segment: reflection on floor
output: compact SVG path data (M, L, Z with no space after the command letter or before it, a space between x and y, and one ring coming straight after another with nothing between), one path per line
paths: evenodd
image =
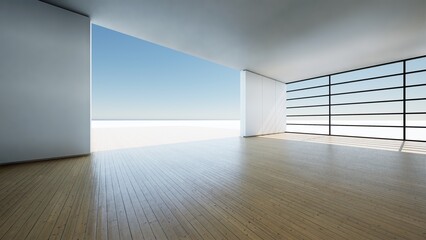
M267 240L277 239L367 239L371 240L390 239L426 239L426 167L424 155L285 140L258 137L248 138L235 137L231 138L110 151L96 152L88 156L5 166L0 167L0 240L21 239L218 239L240 240L261 239Z
M426 142L398 141L392 140L370 139L361 138L345 137L330 136L318 135L302 134L286 133L278 134L260 136L264 138L281 139L299 141L320 143L329 144L357 147L377 149L394 151L407 152L422 154L426 154Z
M123 149L159 145L180 143L187 142L216 139L234 137L239 137L239 120L194 120L190 121L182 120L180 121L92 121L92 143L91 148L92 152Z

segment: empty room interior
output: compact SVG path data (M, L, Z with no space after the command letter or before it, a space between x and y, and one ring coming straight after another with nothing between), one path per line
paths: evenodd
M0 5L0 239L319 239L426 239L426 0L273 0L267 1L245 0L212 1L204 0L107 0L1 0ZM222 82L204 73L209 90L202 94L191 88L201 80L182 81L169 75L169 81L144 80L165 88L173 86L181 95L167 99L168 91L149 92L172 106L186 96L202 96L192 102L200 107L192 116L204 116L202 125L180 125L174 128L155 122L156 131L129 128L107 132L93 127L98 114L96 89L107 82L98 81L96 60L106 58L96 52L96 31L104 29L126 35L229 69L237 74L237 92L218 88ZM232 107L224 100L228 95L239 103L232 108L238 121L213 121L213 107L222 114ZM162 108L152 101L147 104L153 111L175 116L185 111L178 107ZM198 64L179 72L201 72ZM206 104L202 98L214 95L217 103ZM159 68L150 71L160 74L172 71ZM210 124L206 138L204 124ZM140 66L135 65L127 71L136 71ZM117 64L125 60L116 55Z

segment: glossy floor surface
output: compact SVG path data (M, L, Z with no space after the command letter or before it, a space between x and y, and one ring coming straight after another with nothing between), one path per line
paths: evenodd
M414 141L389 140L381 139L362 138L350 137L345 137L322 135L303 134L287 133L283 133L279 134L276 134L260 136L263 138L267 138L288 140L309 142L318 143L346 146L366 148L393 151L406 152L411 153L426 154L426 142Z
M426 159L425 155L268 138L234 138L222 139L99 152L83 157L4 166L0 166L0 239L426 239Z

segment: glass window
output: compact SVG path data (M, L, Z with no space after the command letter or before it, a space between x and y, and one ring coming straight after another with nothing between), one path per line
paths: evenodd
M330 120L332 135L336 135L380 138L403 139L404 127L404 115L406 122L406 134L407 140L426 140L426 57L406 61L406 75L405 102L403 85L404 77L404 61L337 74L330 76L331 86L329 86L329 76L287 84L288 90L292 90L317 86L319 87L297 91L287 93L287 107L287 120L288 126L286 131L293 132L328 134L328 125ZM300 124L323 124L327 126L313 126ZM311 98L291 100L291 98L299 98L301 97L309 97ZM380 90L384 88L394 88L396 89ZM314 97L329 94L331 96ZM368 92L353 93L357 91L366 91ZM298 118L297 115L307 115ZM307 116L309 115L324 115L322 116ZM405 115L404 112L404 101L405 103ZM331 117L328 115L331 110ZM414 86L424 84L424 86Z
M287 101L287 107L299 106L318 105L327 104L329 103L329 99L328 96L324 96L326 97L317 97L304 99L290 100Z
M320 134L328 134L329 128L328 126L315 126L297 125L287 125L286 127L286 131L291 132L309 133Z
M332 104L343 103L348 103L359 102L372 101L393 100L399 100L403 98L403 90L402 88L400 89L383 90L377 91L367 92L341 95L331 96L331 102Z
M419 58L407 61L406 62L406 71L408 72L422 70L426 70L426 57L422 57L424 58Z
M290 115L299 115L318 114L327 114L329 113L329 109L328 106L325 106L321 107L313 107L295 108L287 109L287 114Z
M426 128L406 128L406 139L409 140L415 140L426 141ZM425 126L424 124L423 126Z
M357 136L362 137L387 138L396 139L401 139L403 136L403 128L379 127L346 127L334 126L336 127L332 127L331 132L334 135Z
M287 99L294 98L311 96L322 95L328 95L329 91L329 87L327 85L326 87L322 87L310 89L303 90L292 92L288 92L287 95Z
M425 126L426 128L426 114L407 114L406 117L406 126Z
M331 119L331 124L346 125L362 125L395 126L403 126L403 117L402 113L397 115L373 115L351 116L332 116Z
M312 116L310 117L287 117L286 122L292 124L290 123L297 124L328 124L329 117L327 116Z
M327 77L315 78L315 79L300 81L293 82L287 83L287 91L299 89L304 88L317 86L330 84L329 83L328 75Z
M426 98L426 86L420 86L416 87L407 87L406 90L406 97L407 99L422 98Z
M426 112L426 100L415 100L413 101L406 101L406 111L407 113L414 112Z
M406 75L406 84L407 86L411 85L422 84L426 84L426 70L425 72L421 72L409 74Z
M344 84L334 85L331 86L331 93L339 93L348 92L359 91L363 90L376 89L392 87L396 87L403 86L403 76L401 75L402 76L397 76L381 78L370 80Z
M377 77L394 74L402 73L403 71L403 65L402 61L397 63L389 64L385 65L358 70L353 71L334 75L331 76L331 82L332 84L337 83L368 78Z
M358 104L348 105L332 106L331 109L331 113L334 114L347 114L368 113L402 113L403 111L403 103L402 101L400 102L376 103Z

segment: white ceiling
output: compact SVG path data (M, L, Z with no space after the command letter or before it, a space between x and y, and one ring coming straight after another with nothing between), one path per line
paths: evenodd
M236 69L247 69L285 82L297 80L426 54L426 0L44 0L48 2L90 16L93 23L167 47Z

